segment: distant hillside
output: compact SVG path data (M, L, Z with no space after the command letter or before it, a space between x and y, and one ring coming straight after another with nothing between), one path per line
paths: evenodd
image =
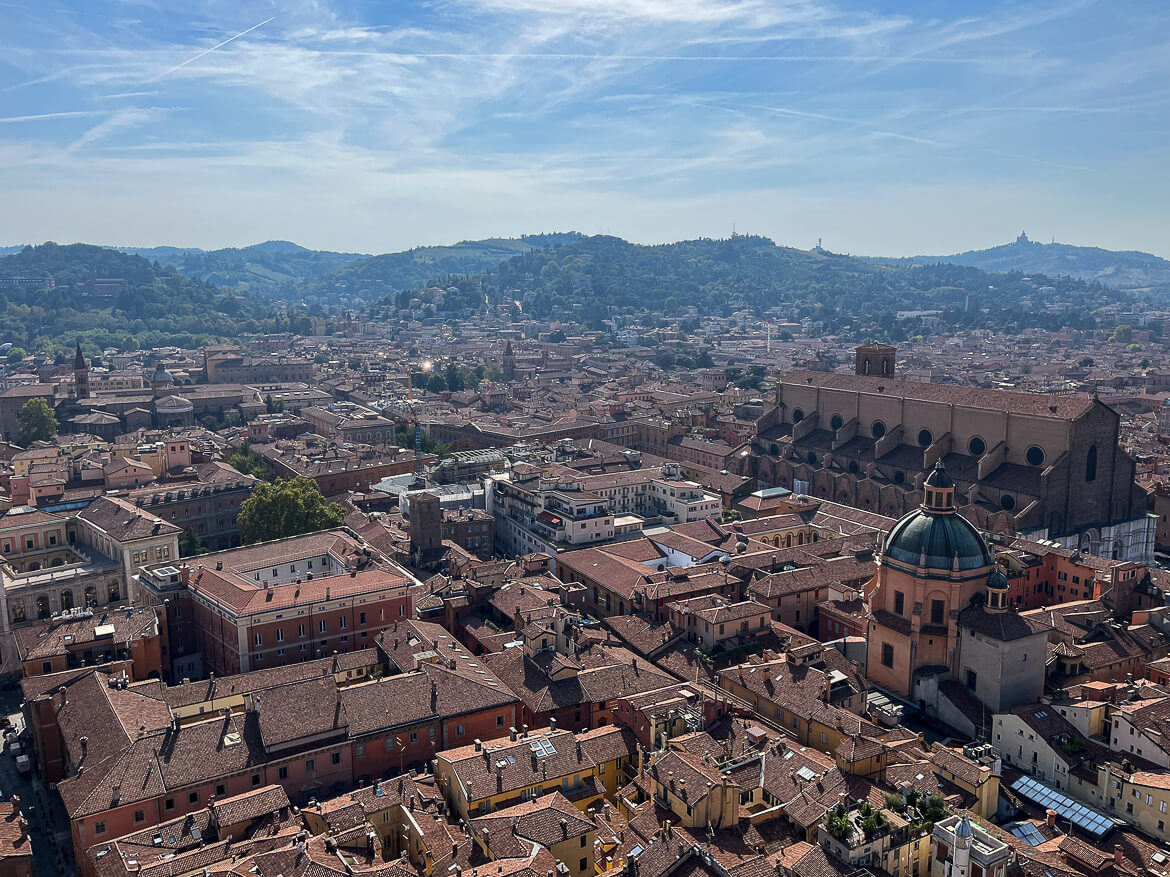
M1050 276L1069 276L1084 280L1099 282L1118 289L1143 289L1170 285L1170 261L1140 251L1112 251L1094 247L1082 247L1058 243L1044 244L1030 240L1022 233L1014 242L988 249L971 251L945 256L918 256L900 259L878 258L873 260L889 264L909 265L942 262L969 266L997 272L1019 271L1027 274L1038 273Z
M489 271L505 260L522 253L552 248L577 241L581 235L571 232L461 242L453 245L421 247L402 252L373 256L355 260L337 271L307 280L290 290L290 294L310 300L329 300L337 295L371 301L397 291L415 289L445 277Z
M729 315L740 310L771 314L783 320L808 321L813 331L896 341L927 329L924 318L937 318L944 326L1014 328L1033 327L1094 326L1093 310L1122 299L1120 292L1079 280L992 274L975 268L946 264L915 266L888 265L816 250L805 251L779 246L765 237L738 236L725 240L703 239L656 246L635 245L615 237L588 237L552 250L536 250L508 259L493 270L454 281L457 294L403 291L383 297L374 312L388 316L406 307L416 294L439 311L467 313L488 303L519 301L525 315L545 320L564 316L582 319L591 329L602 330L615 315L627 322L644 309L686 319L690 306L697 308L696 324L704 313Z
M281 297L292 286L304 280L333 272L353 261L364 258L364 254L342 253L311 250L287 241L268 241L254 246L206 251L195 248L160 247L152 248L118 248L125 252L132 253L174 268L184 275L216 285L271 298Z
M0 258L0 279L21 278L26 282L0 286L0 310L3 339L30 349L61 349L80 339L93 347L172 344L195 346L207 339L238 337L242 332L271 331L277 327L271 319L269 306L249 297L183 275L138 256L112 249L83 244L61 245L46 242ZM42 281L52 279L52 288Z

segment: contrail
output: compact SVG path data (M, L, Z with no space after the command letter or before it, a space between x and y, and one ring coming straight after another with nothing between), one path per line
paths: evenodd
M53 112L29 115L0 117L0 123L13 123L44 120L51 119L70 118L97 115L99 111L69 111L67 112Z
M273 16L243 31L232 36L177 65L145 81L148 82L153 82L165 77L213 52L236 39L245 35L274 20L276 16Z

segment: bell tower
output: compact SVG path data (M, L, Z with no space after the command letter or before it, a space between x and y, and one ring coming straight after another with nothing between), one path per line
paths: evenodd
M89 398L90 393L89 380L89 366L84 356L80 346L80 342L77 343L74 365L74 376L76 392L76 396L79 400Z

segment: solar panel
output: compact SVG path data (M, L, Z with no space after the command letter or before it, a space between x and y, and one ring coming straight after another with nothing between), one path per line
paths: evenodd
M1011 833L1020 838L1033 847L1044 843L1045 839L1043 835L1034 824L1025 822L1017 824L1010 829Z
M1027 776L1018 778L1012 785L1012 789L1033 802L1052 810L1079 828L1098 837L1102 837L1119 824L1115 820L1080 803L1060 792L1052 789L1032 778Z

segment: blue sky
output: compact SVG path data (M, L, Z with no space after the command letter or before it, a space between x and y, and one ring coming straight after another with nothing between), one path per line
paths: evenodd
M1005 242L1025 228L1032 238L1170 254L1170 2L1062 0L1006 3L779 0L311 0L172 3L153 0L0 0L0 243L79 240L124 245L233 246L280 237L318 248L378 252L469 238L571 229L650 242L739 233L762 233L786 244L868 254L946 253Z

